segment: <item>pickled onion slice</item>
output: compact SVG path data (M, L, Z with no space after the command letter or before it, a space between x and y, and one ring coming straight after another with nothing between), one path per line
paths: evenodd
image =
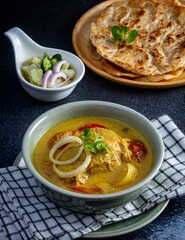
M47 88L48 81L52 73L52 71L51 70L47 70L44 75L43 77L42 84L43 88Z
M59 61L56 63L55 64L53 67L53 71L56 73L60 72L60 70L63 64L67 62L66 60L63 60Z

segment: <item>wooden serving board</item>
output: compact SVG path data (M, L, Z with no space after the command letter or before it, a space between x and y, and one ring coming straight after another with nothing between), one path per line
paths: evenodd
M102 10L106 8L108 5L121 0L109 0L101 3L95 6L89 10L84 14L82 16L77 22L73 30L72 37L73 46L77 54L82 60L86 66L96 73L104 78L117 83L130 86L144 88L170 88L185 85L185 71L178 77L171 80L162 81L156 82L151 82L139 81L132 79L128 77L120 77L114 76L106 72L103 68L99 56L93 53L89 37L90 33L91 23L94 22Z

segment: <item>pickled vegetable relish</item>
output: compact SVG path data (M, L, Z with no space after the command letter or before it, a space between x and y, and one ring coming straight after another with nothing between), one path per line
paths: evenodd
M46 53L45 52L42 58L36 57L32 59L27 61L23 64L21 69L23 77L30 83L37 86L45 88L58 88L66 85L70 83L74 80L76 73L75 69L74 69L68 61L64 60L62 60L62 56L60 54L56 54L51 57Z

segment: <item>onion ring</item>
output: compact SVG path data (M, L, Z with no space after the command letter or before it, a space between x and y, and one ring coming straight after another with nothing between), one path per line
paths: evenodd
M60 72L60 70L63 64L67 62L66 60L63 60L59 61L56 63L55 64L53 67L53 71L56 73Z
M57 150L62 146L68 143L76 142L80 144L82 144L82 140L79 138L75 136L68 136L64 138L63 138L56 143L51 149L49 154L49 158L53 163L57 164L62 165L62 161L57 161L63 152L60 152L59 157L58 155L56 159L54 159L54 155ZM82 154L83 149L83 146L81 146L78 153L76 154L80 156L79 153L80 151ZM70 161L75 158L74 156ZM63 161L64 163L64 165L66 161ZM77 159L78 158L76 158L73 162ZM70 160L66 160L68 161Z
M89 151L85 148L84 147L86 154L86 158L85 160L79 167L72 171L68 172L64 172L60 170L56 167L56 164L53 164L53 169L54 171L59 177L64 178L70 178L75 176L83 172L88 166L91 160L91 156Z
M49 82L52 86L54 84L56 79L61 77L65 80L67 80L67 75L63 72L59 72L55 73L55 72L51 74L49 78Z
M52 73L52 71L51 70L47 70L44 75L43 77L42 84L43 88L47 88L47 86L48 80Z
M67 78L65 81L58 84L55 84L51 85L51 88L57 88L61 87L66 84L66 81L67 83L70 79L71 78Z
M70 144L65 147L58 155L54 161L51 161L54 163L60 165L64 165L69 164L75 161L79 158L83 151L84 147L79 144L73 143L75 144ZM58 161L58 160L65 150L66 150L71 147L72 147L75 146L80 146L79 149L78 153L72 158L68 160L64 161Z

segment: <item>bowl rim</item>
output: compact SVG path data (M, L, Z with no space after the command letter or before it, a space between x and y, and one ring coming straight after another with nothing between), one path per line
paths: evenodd
M66 196L80 199L91 200L97 200L101 198L101 200L106 199L113 199L133 192L143 187L153 179L159 170L162 164L164 157L164 146L162 138L158 131L154 126L150 120L140 113L128 107L124 106L120 104L109 102L103 101L90 100L86 101L79 101L67 103L53 108L43 113L33 121L27 129L24 135L22 143L22 147L23 157L25 161L26 165L35 178L44 185L48 188L53 190ZM63 108L72 106L72 107L81 105L86 106L94 106L95 104L101 106L111 107L130 112L132 114L136 115L142 119L145 123L149 125L151 129L157 138L156 141L159 141L159 159L154 165L152 169L148 175L138 183L131 187L121 191L107 194L100 194L102 195L89 194L91 195L78 193L66 190L55 185L51 183L39 174L33 165L32 160L29 156L27 149L25 148L26 142L28 138L31 133L34 126L39 124L39 121L48 115L57 110L61 110Z
M77 79L76 77L71 83L66 85L61 88L45 88L37 86L28 82L22 75L21 70L21 66L16 65L17 71L18 76L21 81L22 82L27 85L27 86L32 88L36 90L44 91L49 92L55 92L68 89L76 85L80 82L83 77L85 73L85 66L81 59L79 57L72 53L68 51L60 49L52 48L53 49L46 47L39 47L42 49L46 51L51 51L62 52L65 54L70 56L71 57L75 58L75 61L78 61L82 67L82 71L79 75ZM77 73L78 70L75 69Z

